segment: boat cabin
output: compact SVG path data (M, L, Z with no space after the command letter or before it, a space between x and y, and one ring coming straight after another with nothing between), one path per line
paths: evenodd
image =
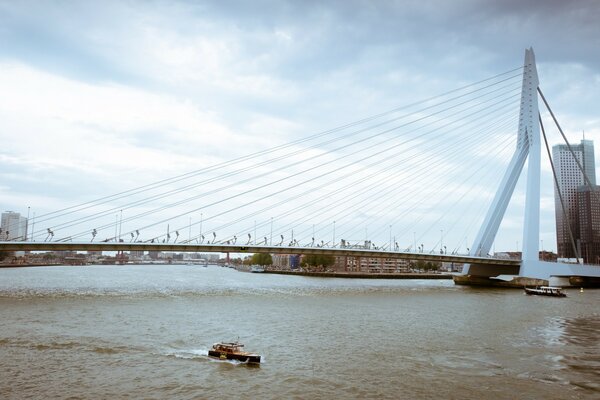
M566 294L558 287L544 286L540 286L535 288L524 288L526 294L533 295L551 296L556 297L566 297Z
M228 343L217 343L213 345L213 350L217 351L221 351L231 353L241 352L244 345L240 343L234 342L230 342Z

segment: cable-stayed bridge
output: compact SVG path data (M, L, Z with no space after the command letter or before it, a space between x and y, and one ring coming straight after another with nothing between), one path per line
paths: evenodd
M546 279L550 276L600 276L600 267L538 264L541 142L537 99L539 87L533 51L527 49L524 65L415 103L240 157L180 175L34 216L27 236L0 242L0 250L145 250L221 252L262 252L292 254L325 254L364 257L399 258L467 263L464 274L483 277L522 276ZM528 163L522 262L491 257L490 252L527 158Z
M313 247L254 245L209 244L169 243L149 243L99 242L95 243L85 242L13 242L3 242L4 249L15 251L41 251L45 250L64 251L156 251L179 252L197 252L206 253L210 252L233 253L259 253L284 254L319 254L337 256L415 260L463 263L476 263L484 265L517 267L521 264L519 260L504 259L454 254L418 253L399 251L389 251L377 249L353 248Z

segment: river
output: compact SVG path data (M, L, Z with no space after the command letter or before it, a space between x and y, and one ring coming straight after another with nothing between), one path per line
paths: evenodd
M446 280L372 280L323 278L246 273L215 266L133 266L114 266L12 268L0 269L0 398L147 399L259 398L264 399L411 399L444 398L469 399L495 398L600 399L600 290L569 290L567 299L526 296L519 290L463 287ZM258 367L207 358L207 352L213 342L239 339L247 348L263 355L263 363Z

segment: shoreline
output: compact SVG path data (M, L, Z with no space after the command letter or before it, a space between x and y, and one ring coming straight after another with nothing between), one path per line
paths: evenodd
M438 279L452 280L452 274L413 273L373 273L351 272L328 272L288 271L278 271L274 270L272 271L265 271L260 273L272 274L289 275L317 277L339 278L354 279L431 279L429 280Z
M56 263L16 263L14 264L0 264L0 269L5 268L14 268L33 267L41 267L58 266L62 266L66 264Z
M446 280L452 280L454 275L446 273L376 273L354 272L320 272L300 271L278 270L266 270L258 273L315 277L354 279L422 279L433 280L437 279ZM61 263L26 263L22 264L0 264L0 269L13 268L45 267L60 266L85 267L95 265L108 266L121 265L119 264L102 264L68 265ZM166 264L159 263L155 264L147 264L148 265L185 265L183 264ZM236 268L236 270L244 272L252 272L241 269Z

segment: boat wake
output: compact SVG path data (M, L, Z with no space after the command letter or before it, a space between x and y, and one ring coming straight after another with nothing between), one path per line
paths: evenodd
M208 356L209 348L199 348L197 349L188 349L169 351L162 353L167 356L175 358L182 359L198 361L206 361L218 363L224 363L232 365L253 365L245 361L241 361L232 359L222 360L211 357Z
M198 349L192 349L182 350L168 351L164 353L167 356L176 358L187 359L204 359L208 357L208 348L200 348Z

